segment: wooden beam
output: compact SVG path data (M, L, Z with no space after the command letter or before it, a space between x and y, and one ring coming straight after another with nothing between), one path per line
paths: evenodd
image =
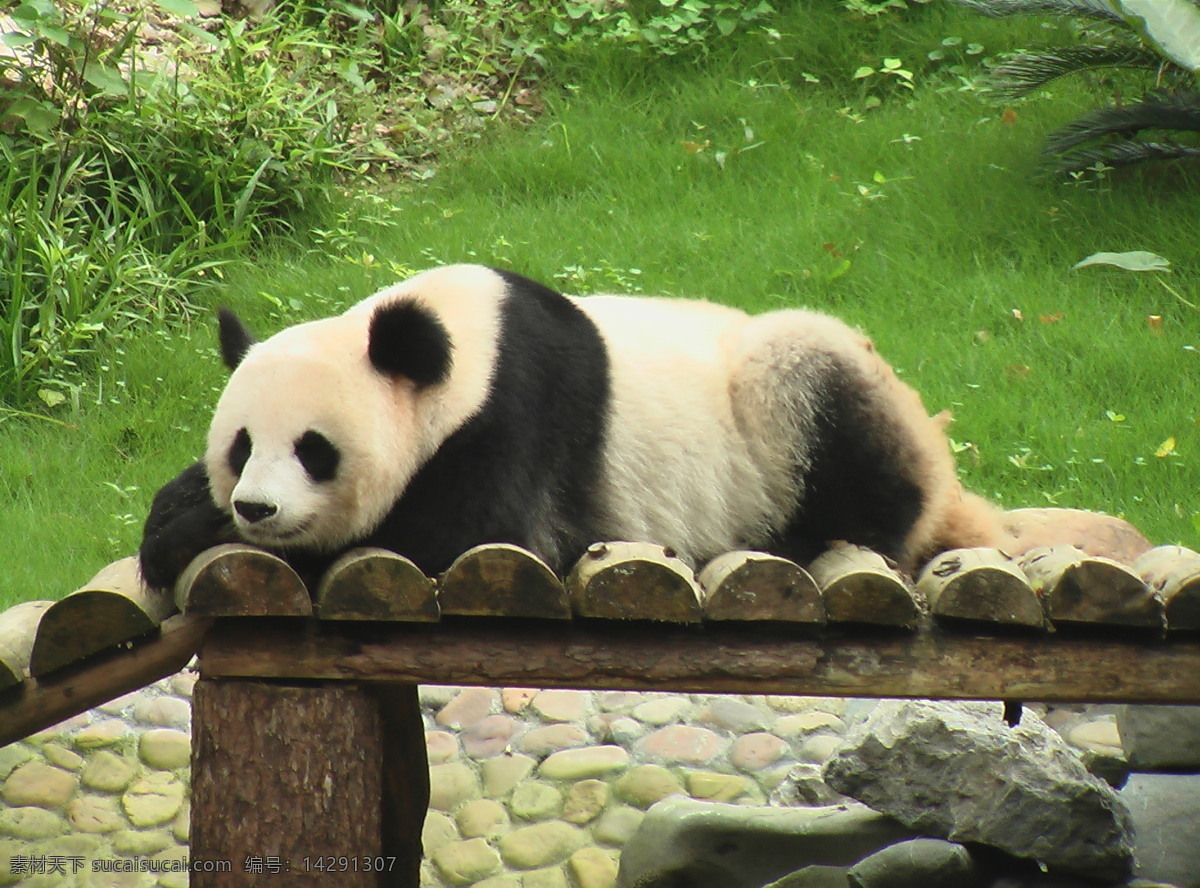
M815 634L796 624L786 628L730 623L691 626L660 623L580 621L556 622L464 618L435 624L333 625L313 621L231 620L209 636L200 657L204 675L559 688L675 691L698 693L760 693L828 696L1023 700L1032 701L1200 703L1200 640L1173 637L1168 640L1096 638L1031 633L982 635L924 625L913 633L830 629Z
M192 658L212 620L204 617L177 615L166 620L153 636L100 654L74 667L68 667L38 681L29 681L0 695L3 717L0 721L0 747L56 724L67 718L177 672Z

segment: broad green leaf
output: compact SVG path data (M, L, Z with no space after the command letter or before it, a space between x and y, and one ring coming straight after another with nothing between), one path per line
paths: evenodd
M1110 265L1131 271L1170 271L1170 261L1156 254L1146 251L1130 251L1126 252L1101 252L1095 253L1076 263L1074 269L1095 265Z
M58 406L65 402L66 398L62 393L57 391L43 388L37 391L38 396L48 407L53 408Z
M853 73L853 79L861 79L872 75L876 73L874 68L867 66L861 66Z
M1200 72L1200 8L1191 0L1108 0L1114 11L1121 15L1130 26L1140 31L1145 38L1163 54L1179 65L1193 72Z
M88 63L84 69L84 78L92 85L111 95L124 95L127 90L126 83L117 69L97 63Z

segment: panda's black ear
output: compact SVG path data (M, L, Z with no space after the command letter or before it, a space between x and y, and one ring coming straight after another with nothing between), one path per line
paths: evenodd
M448 378L452 365L452 345L449 333L434 311L414 300L403 300L382 305L376 309L370 325L368 354L372 364L381 373L392 376L403 376L413 380L419 387L443 382Z
M222 357L228 369L233 370L240 364L249 348L257 342L256 338L250 333L235 314L229 308L220 308L218 314L219 340Z

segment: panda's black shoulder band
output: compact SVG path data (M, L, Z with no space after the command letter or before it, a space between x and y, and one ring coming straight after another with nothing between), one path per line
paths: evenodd
M403 376L411 379L419 386L433 385L445 381L449 376L452 365L452 345L449 333L434 311L414 300L400 300L381 305L376 309L371 321L368 348L368 354L373 366L382 373L393 376Z

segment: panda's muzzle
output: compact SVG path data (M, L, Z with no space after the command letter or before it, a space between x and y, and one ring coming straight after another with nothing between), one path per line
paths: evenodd
M250 524L256 524L272 517L277 514L278 508L275 504L237 500L233 502L234 509L240 517Z

